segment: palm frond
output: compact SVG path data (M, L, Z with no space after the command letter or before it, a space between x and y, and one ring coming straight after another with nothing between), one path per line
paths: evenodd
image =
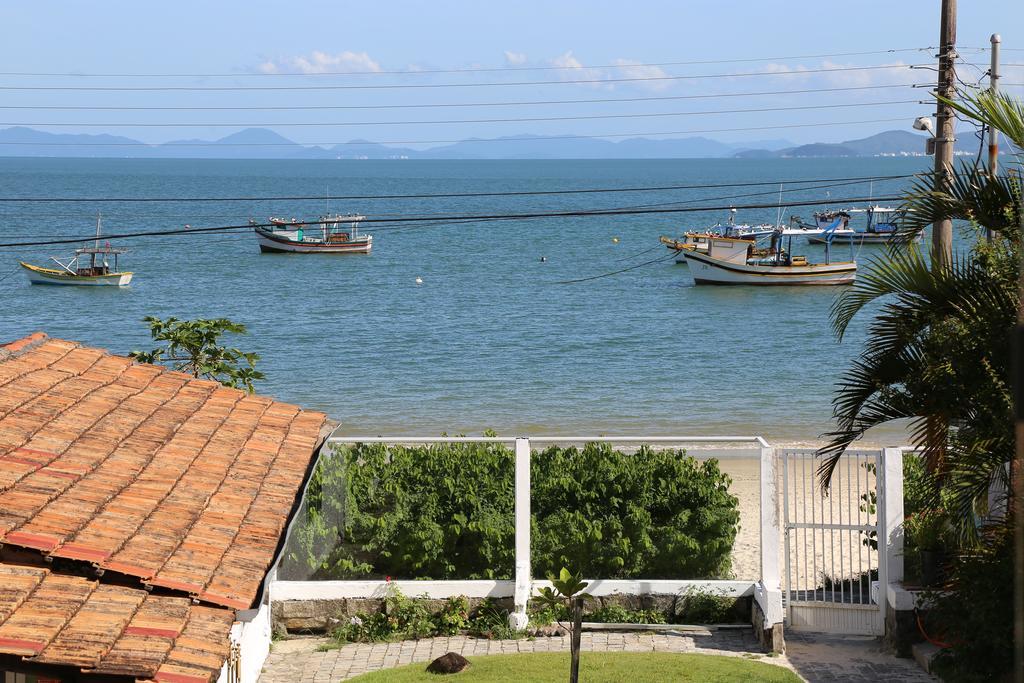
M916 239L929 225L941 219L964 220L1002 234L1009 239L1020 239L1020 205L1021 187L1019 177L1007 174L992 176L985 169L964 163L959 171L952 174L948 191L936 191L935 174L922 175L914 180L901 208L906 211L897 236L899 244L906 244Z
M1024 103L1020 99L1004 93L983 92L976 95L964 97L961 101L951 100L941 97L937 98L966 116L990 126L1003 134L1019 149L1024 149Z

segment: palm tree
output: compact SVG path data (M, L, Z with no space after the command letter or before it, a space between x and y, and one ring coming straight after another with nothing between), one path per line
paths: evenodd
M1011 386L1011 336L1018 317L1022 222L1020 169L998 176L965 165L954 177L948 192L935 191L928 176L919 180L905 198L906 219L899 244L872 261L853 287L838 297L832 308L833 329L841 340L853 318L870 307L878 310L869 326L867 345L850 369L841 376L833 404L836 427L819 453L825 457L818 472L827 486L841 453L872 427L895 420L908 420L913 444L922 450L930 471L945 491L945 502L965 543L977 539L977 514L984 513L992 483L1009 492L1009 468L1014 452L1013 401ZM911 240L941 216L969 222L980 233L977 245L967 254L958 254L946 268L933 268ZM1024 105L1011 97L985 94L950 104L970 118L998 129L1019 149L1024 149ZM981 229L991 230L992 240L981 239Z

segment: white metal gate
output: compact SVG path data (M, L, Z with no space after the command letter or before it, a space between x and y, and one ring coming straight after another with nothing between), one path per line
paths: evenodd
M841 456L827 490L822 489L818 472L822 459L812 450L787 449L780 451L784 545L783 596L787 627L799 631L870 635L882 635L884 631L884 591L876 602L871 585L886 586L886 563L879 553L877 541L885 536L880 533L878 510L883 509L877 475L882 467L883 451L848 451ZM880 546L885 553L885 541Z

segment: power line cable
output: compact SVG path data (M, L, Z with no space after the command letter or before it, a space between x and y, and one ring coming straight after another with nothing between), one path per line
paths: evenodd
M833 203L857 203L869 201L896 201L902 198L898 197L853 197L795 202L784 202L735 206L657 208L620 210L586 210L505 214L449 215L446 220L472 221L497 219L512 220L547 218L558 218L688 213L706 211L735 209L740 210L776 208L790 208L796 206L814 206ZM195 233L207 233L242 230L258 227L276 227L270 223L252 223L247 225L218 226L194 228L190 226L174 230L150 231L104 235L103 239L107 240ZM0 248L6 248L78 243L95 239L95 235L51 240L20 242L0 244ZM407 217L380 219L366 218L361 223L421 223L437 221L436 217L428 218L412 216ZM307 226L337 223L337 220L304 221Z
M802 192L875 182L889 182L913 176L906 176L863 178L856 178L847 182L834 182L820 185L791 187L783 189L712 197L702 197L668 202L608 207L599 210L605 211L635 209L654 207L690 205L703 202L729 200L794 192ZM411 226L388 226L385 219L374 227L374 231L387 231L392 234L406 230L440 225L449 226L455 224L491 222L506 219L496 218L488 220L438 220L432 223L423 223ZM36 238L60 239L66 235L37 235L30 235ZM251 232L249 226L236 230L226 231L238 235ZM443 214L417 213L419 217L434 219ZM133 213L130 218L137 219L141 215ZM178 216L184 218L190 218L194 220L195 216ZM237 214L222 217L237 218ZM397 216L408 216L408 214L391 214ZM378 216L388 216L389 214L374 214ZM77 214L73 218L80 218L82 214ZM156 217L170 218L175 216L160 216ZM771 185L779 184L776 180ZM34 218L39 214L33 213ZM618 260L627 260L632 257Z
M176 128L191 127L214 128L291 127L339 127L362 126L507 123L654 118L791 111L884 106L908 104L925 104L920 100L891 101L831 104L699 111L602 114L540 117L511 117L503 118L391 121L273 122L216 123L176 122L172 123L102 122L0 122L0 126L19 127L71 127L80 128L89 127Z
M516 196L533 196L667 191L732 187L752 187L770 185L794 185L816 183L858 181L863 182L909 178L919 174L891 174L886 175L861 176L834 178L792 179L764 181L745 181L724 183L590 188L480 192L424 193L381 195L330 195L194 197L0 197L0 203L165 203L284 201L311 201L384 200Z
M495 87L641 82L651 82L723 78L801 76L809 74L920 68L927 65L912 65L900 64L806 69L787 71L766 71L733 73L623 77L609 78L567 79L540 81L513 81L474 83L360 84L323 85L239 86L22 86L1 85L0 90L7 91L73 91L106 92L138 91L142 92L183 91L316 91L351 90L418 89Z
M479 138L457 139L365 141L327 142L240 143L230 142L180 142L152 144L138 141L126 142L36 142L22 141L0 142L0 146L88 147L143 147L151 149L168 149L198 147L277 147L328 146L407 145L503 142L528 142L544 140L588 139L683 135L719 132L737 132L861 125L867 123L878 123L904 121L905 116L875 119L863 119L855 121L840 121L745 127L616 133L539 136L519 136L483 139Z
M636 63L620 63L585 66L564 66L558 65L536 66L469 67L468 68L346 71L284 72L184 73L98 73L76 72L30 72L14 71L0 72L0 76L61 77L88 78L100 77L119 78L187 78L315 76L373 76L394 75L413 76L433 74L540 71L596 69L627 69L631 68L741 63L858 56L884 55L897 53L929 51L937 48L925 47L822 54L798 55L718 60L700 60ZM973 48L959 48L966 51Z
M924 86L929 84L906 83L902 84L886 84L829 88L816 88L735 93L676 95L638 97L486 102L363 105L315 105L225 106L106 106L50 105L18 105L0 104L0 110L124 111L289 111L312 110L374 110L475 107L495 107L606 103L620 103L769 96L860 91Z

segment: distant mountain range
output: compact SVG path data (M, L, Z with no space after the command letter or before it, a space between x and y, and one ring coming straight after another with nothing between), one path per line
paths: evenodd
M928 136L901 130L891 130L860 139L850 140L839 143L815 143L785 148L770 149L766 148L743 150L733 155L740 158L796 158L819 157L859 157L882 156L919 156L924 154L926 141ZM955 145L955 154L974 155L978 149L978 141L974 136L961 133Z
M80 134L56 134L25 127L12 127L0 130L0 156L29 157L283 159L560 159L755 158L886 156L921 155L924 150L926 136L899 130L888 131L865 138L837 143L818 143L797 146L787 140L766 140L740 144L730 144L703 137L666 139L632 138L616 141L594 138L559 138L525 135L486 139L470 139L425 150L389 146L364 140L356 140L331 147L303 145L290 140L269 129L249 128L216 140L181 140L152 145L121 136ZM958 152L973 153L978 146L971 135L957 143Z

